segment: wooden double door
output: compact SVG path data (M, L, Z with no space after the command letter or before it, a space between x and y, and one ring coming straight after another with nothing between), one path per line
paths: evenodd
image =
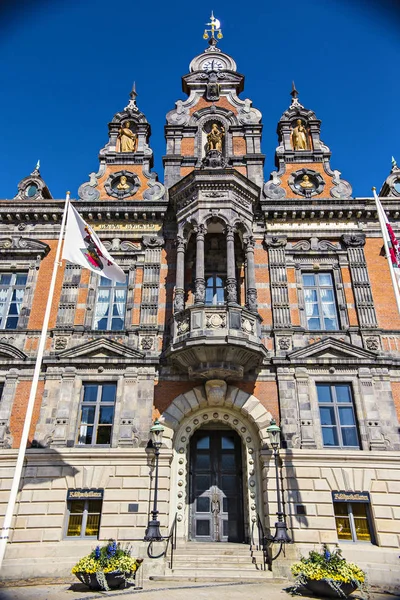
M200 429L192 436L190 448L190 528L189 535L191 540L210 542L240 542L244 541L243 510L242 453L240 436L234 431L229 429L219 430Z

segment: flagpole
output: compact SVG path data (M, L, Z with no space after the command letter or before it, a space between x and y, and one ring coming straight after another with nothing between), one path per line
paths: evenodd
M388 234L386 224L384 220L384 215L382 214L383 208L380 203L379 199L376 193L376 189L374 186L372 189L376 206L379 221L386 255L387 260L389 267L390 273L398 310L400 315L400 295L399 284L393 266L389 249L388 240Z
M57 246L46 308L42 328L31 387L26 412L23 430L18 453L17 461L3 525L0 536L0 571L2 566L5 553L16 502L23 469L26 450L38 385L44 352L55 287L57 272L59 266L62 242L65 226L68 207L70 200L70 192L67 192L64 210L60 229L60 233Z

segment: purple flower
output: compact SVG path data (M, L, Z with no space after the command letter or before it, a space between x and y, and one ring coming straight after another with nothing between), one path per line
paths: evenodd
M95 558L98 560L99 559L101 554L100 547L101 546L96 546L95 551Z
M324 555L325 559L328 561L330 560L331 556L330 550L326 549Z

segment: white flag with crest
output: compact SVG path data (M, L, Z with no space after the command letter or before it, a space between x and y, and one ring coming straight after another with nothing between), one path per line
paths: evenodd
M116 263L91 227L85 222L71 203L69 202L62 258L72 263L77 264L113 281L125 284L126 276L122 269Z

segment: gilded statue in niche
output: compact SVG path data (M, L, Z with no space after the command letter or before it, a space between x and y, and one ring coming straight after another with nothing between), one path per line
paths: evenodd
M119 151L122 152L135 152L137 147L137 135L131 131L130 127L130 123L129 121L122 125L118 133Z
M212 125L211 131L207 135L207 151L214 150L218 150L216 151L222 152L222 147L223 139L225 135L225 129L221 124L220 129L216 123Z
M299 119L296 121L297 125L292 130L292 144L294 150L307 150L307 133L306 129L302 123L303 122Z

